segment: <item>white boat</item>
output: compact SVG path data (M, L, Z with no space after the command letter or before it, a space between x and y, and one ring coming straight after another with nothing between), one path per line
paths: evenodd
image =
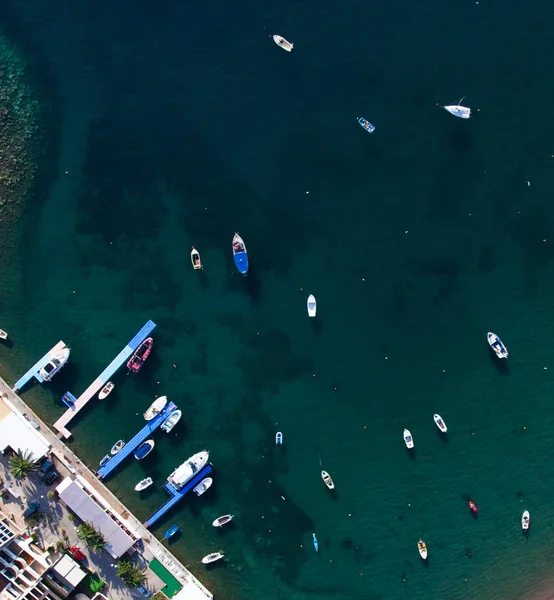
M170 484L179 489L207 464L209 457L209 451L204 450L195 454L173 471L167 479Z
M280 47L290 53L294 46L294 44L289 42L283 37L279 35L272 35L272 37L275 43Z
M309 317L315 317L316 315L316 308L317 310L316 300L314 296L310 295L307 300L307 309Z
M118 440L113 446L110 451L111 455L114 455L122 449L125 444L126 443L122 440Z
M7 339L8 335L9 334L5 331L1 329L0 330L0 339L4 339L3 340Z
M207 564L217 561L223 558L224 554L220 552L216 552L218 553L213 553L205 556L202 560L202 563Z
M427 560L428 552L426 544L423 540L420 539L418 543L418 550L420 555L423 560Z
M212 524L215 527L221 527L226 524L230 522L233 518L233 515L229 514L222 516L214 520Z
M68 347L64 347L58 354L51 358L49 362L43 367L39 371L39 376L45 381L50 381L59 371L66 363L70 355L70 350Z
M441 432L446 433L447 431L447 427L445 423L439 414L434 414L433 417L435 422L437 426L440 430Z
M212 478L208 477L208 478L203 479L198 485L193 488L193 492L198 496L200 496L208 490L211 486L213 482Z
M331 477L328 472L327 472L323 470L321 472L321 476L325 484L328 488L328 489L333 490L335 486L333 481Z
M193 245L190 256L191 258L191 262L194 270L198 270L202 269L202 267L200 255Z
M282 445L283 441L283 436L282 432L277 432L276 435L275 441L277 445Z
M144 419L148 421L153 419L157 415L161 412L166 405L168 401L166 396L161 396L154 401L147 410L144 414Z
M151 485L153 484L153 478L152 480L151 476L140 481L135 487L135 491L141 491L147 488Z
M171 432L171 431L180 419L182 415L182 412L179 408L171 413L167 419L161 424L161 429L167 433Z
M522 517L521 523L522 525L522 529L525 531L529 529L530 525L530 514L527 510L523 512Z
M450 113L459 118L465 119L469 119L471 114L471 109L463 106L459 104L442 106L442 107Z
M494 351L496 353L497 357L501 359L509 356L507 349L503 343L497 335L489 331L487 335L488 342L490 346Z
M99 393L98 398L101 400L106 398L111 392L114 388L115 386L112 382L108 382L102 389Z
M414 442L410 431L406 429L404 429L403 436L406 446L408 449L414 448Z

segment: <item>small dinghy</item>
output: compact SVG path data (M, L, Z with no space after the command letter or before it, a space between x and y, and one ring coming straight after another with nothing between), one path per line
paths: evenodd
M150 354L152 349L153 343L153 338L149 337L144 340L136 350L127 363L127 368L132 372L137 373L142 367L144 363Z
M277 432L276 435L275 441L277 445L282 445L283 441L283 436L282 432Z
M247 275L249 266L247 252L245 244L243 240L238 233L235 233L232 241L233 255L236 266L240 274L244 277Z
M333 481L329 473L324 470L321 471L321 476L325 484L328 488L328 489L333 490L335 486Z
M138 447L134 452L134 456L136 460L141 460L147 456L153 449L155 445L155 441L151 439L147 440L138 446Z
M310 295L307 300L307 309L309 317L315 317L316 315L316 308L317 310L316 300L314 296Z
M112 382L108 382L98 394L98 398L101 400L105 399L111 392L114 388L115 386Z
M125 444L126 443L122 440L118 440L113 446L110 451L111 455L114 455L122 449Z
M313 538L313 543L315 551L318 552L319 548L318 541L316 536L315 533L312 534Z
M143 415L145 420L150 421L164 409L168 401L166 396L161 396L154 401Z
M475 514L477 514L479 511L478 507L476 505L473 501L470 500L468 504L469 507L471 511Z
M110 454L106 454L101 460L99 464L101 468L102 467L105 466L111 458L111 456Z
M151 485L153 484L153 478L152 480L151 476L140 481L135 487L135 491L141 491L147 488Z
M8 338L8 333L5 331L1 329L0 330L0 339L5 340Z
M233 518L233 515L229 514L222 516L214 520L212 524L215 527L221 527L226 524L230 522Z
M523 512L521 522L522 526L522 530L526 531L529 529L530 525L530 514L527 510Z
M373 133L376 127L372 124L366 119L362 117L361 117L357 119L359 124L369 133Z
M404 428L403 437L407 448L410 449L414 448L414 442L410 431Z
M217 561L223 558L224 554L220 552L216 552L218 553L214 553L207 555L202 558L202 563L205 564L209 564Z
M441 432L446 433L447 431L447 427L445 423L439 414L435 414L433 415L435 423L440 430Z
M289 42L283 37L279 35L273 35L271 36L276 44L280 47L290 53L294 46L294 44Z
M420 539L418 543L418 550L420 555L423 560L426 560L428 556L428 552L426 544L423 540Z
M198 485L193 488L193 492L198 496L200 496L208 490L211 486L213 482L212 478L208 477L208 478L203 479Z
M179 531L179 526L175 524L176 525L173 525L165 532L164 537L165 539L169 539Z
M488 342L490 346L494 351L496 353L497 357L501 359L509 356L507 349L503 343L497 335L491 332L488 332L487 337Z
M199 270L203 268L202 266L199 252L193 246L190 254L191 258L192 265L194 270Z

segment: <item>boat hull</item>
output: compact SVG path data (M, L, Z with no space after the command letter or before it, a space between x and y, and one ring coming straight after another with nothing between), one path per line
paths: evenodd
M166 396L161 396L154 401L143 415L144 419L148 421L151 420L161 412L165 407L168 401Z
M125 444L126 443L122 440L120 440L114 444L110 452L111 455L114 455L122 449Z
M448 105L443 107L446 111L455 116L459 118L465 119L469 119L471 115L471 109L460 105Z
M491 332L488 332L487 337L488 342L491 348L500 359L504 358L508 358L509 354L506 347L497 335Z
M132 372L136 373L140 370L150 354L153 346L153 338L149 337L144 340L133 354L127 363L127 368Z
M205 564L209 564L217 561L223 558L225 554L221 553L214 553L206 556L202 558L202 563Z
M333 481L331 477L328 472L327 472L323 470L321 472L321 476L324 482L328 489L333 490L335 486Z
M276 436L275 441L277 445L282 445L283 441L283 436L282 432L277 432Z
M151 477L147 478L142 480L134 487L135 491L141 491L147 488L154 483Z
M358 122L363 129L367 132L372 134L375 130L375 126L372 124L366 119L362 117L363 118L358 118Z
M413 449L414 447L414 443L413 438L410 431L406 429L405 428L403 435L404 440L405 444L408 449Z
M272 37L275 43L281 48L288 52L291 52L294 46L294 44L287 41L286 39L279 35L272 35Z
M209 452L205 450L195 454L174 470L174 471L167 479L169 483L178 489L180 489L197 473L207 464L209 457Z
M420 556L423 560L426 560L428 556L428 553L426 544L421 539L418 543L418 549Z
M316 317L317 305L315 297L312 295L310 295L307 300L307 310L309 317Z
M193 247L192 246L191 257L191 262L194 270L198 270L202 269L202 267L200 255L198 251Z
M435 425L436 424L439 430L443 433L447 433L447 427L444 421L441 417L440 415L436 414L434 416Z
M319 548L318 541L316 536L315 533L312 534L313 538L313 543L315 551L318 552Z
M70 349L67 347L65 347L55 356L51 358L49 362L39 371L39 376L45 381L50 381L61 369L67 362L69 358L70 354Z
M114 388L115 386L112 382L108 382L100 392L98 396L99 399L102 400L106 398L111 392Z
M165 539L169 539L179 531L179 527L177 525L173 525L165 532L164 537Z
M523 531L527 531L529 529L530 525L530 515L529 511L525 511L522 515L522 520L521 522Z
M152 440L147 440L138 446L134 453L135 459L140 460L144 459L153 449L156 443Z
M248 256L245 244L242 238L236 233L233 238L232 244L234 261L237 269L242 276L247 276L249 267Z
M198 496L200 496L206 492L211 486L213 482L212 478L208 477L208 478L203 479L198 485L193 488L193 492Z
M181 418L182 414L181 410L177 409L171 413L169 417L161 424L161 429L167 433L170 433L175 426Z
M221 527L233 520L233 515L229 514L220 517L214 520L212 524L215 527Z

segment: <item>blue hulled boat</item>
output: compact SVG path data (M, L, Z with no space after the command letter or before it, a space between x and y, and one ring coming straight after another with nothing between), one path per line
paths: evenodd
M138 460L140 460L147 456L151 452L154 447L155 443L153 440L147 440L138 446L134 453L134 457Z
M318 541L316 536L314 532L313 535L313 542L315 551L318 552L319 548Z
M238 233L235 233L232 244L234 260L237 268L239 272L243 277L247 275L249 266L247 252L245 244L243 240Z
M166 539L168 539L174 535L179 531L179 526L177 525L173 525L165 532L164 537Z
M374 129L375 131L375 126L372 124L366 119L362 117L358 119L358 123L369 133L373 133Z

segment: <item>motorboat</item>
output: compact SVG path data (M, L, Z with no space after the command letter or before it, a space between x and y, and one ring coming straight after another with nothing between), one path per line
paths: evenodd
M211 486L213 482L212 478L208 477L208 478L203 479L200 483L193 488L193 492L198 496L200 496L208 490Z
M169 539L179 531L179 526L175 524L174 524L165 532L164 537L165 539Z
M233 253L235 264L240 274L244 277L247 275L249 266L247 252L245 244L243 240L238 233L235 233L232 243Z
M153 478L152 480L151 476L140 481L135 487L135 491L141 491L147 488L151 485L153 484Z
M459 118L465 119L469 119L471 115L471 109L463 106L459 104L449 105L442 106L446 111Z
M476 505L473 501L470 500L468 504L469 507L471 511L475 514L477 514L479 511L478 507Z
M205 564L209 564L217 561L223 558L224 554L220 552L216 552L218 553L214 553L207 555L202 558L202 563Z
M180 419L182 415L182 412L179 408L171 413L167 419L161 424L161 429L167 433L171 432L171 431Z
M363 129L367 131L369 133L373 133L376 127L372 124L366 119L362 117L361 117L357 119L359 124L361 125Z
M490 346L494 351L496 353L497 357L501 359L509 356L507 349L503 343L497 335L489 331L487 335L488 342Z
M282 432L277 432L276 434L275 441L277 445L282 445L283 441L283 436Z
M152 420L155 417L164 409L168 401L167 396L161 396L155 400L145 412L143 415L144 419L148 421Z
M404 428L403 437L407 448L410 449L414 448L414 442L410 431Z
M313 543L315 551L318 552L319 548L318 541L316 536L315 533L312 534L313 538Z
M105 399L111 392L114 388L116 386L112 382L108 382L102 389L98 394L98 398L101 400Z
M70 354L70 348L66 346L61 350L46 363L46 365L39 370L39 375L43 381L50 381L61 369L67 362L69 358Z
M191 255L190 253L192 265L194 270L199 270L203 268L201 262L201 260L199 252L192 245Z
M439 414L434 414L433 416L435 423L440 430L441 432L446 433L447 431L447 427L444 421Z
M108 454L101 459L100 464L99 462L100 467L104 467L108 462L111 458L111 456L112 455Z
M421 538L418 542L418 550L420 555L423 560L426 560L428 556L428 552L426 544Z
M188 481L206 465L209 458L209 451L204 450L193 455L173 471L167 479L169 483L178 489L181 489L187 481Z
M283 37L279 35L272 35L272 37L275 43L280 47L290 53L294 46L294 44L289 42Z
M8 333L5 331L1 329L0 330L0 339L4 340L8 338Z
M118 440L112 447L110 453L112 455L114 455L122 449L125 444L126 443L122 440Z
M221 527L226 524L230 522L233 518L233 515L229 514L222 516L214 520L212 524L215 527Z
M137 373L142 367L144 363L150 354L152 349L153 343L153 337L148 337L143 341L135 351L127 363L127 368L132 372Z
M151 439L145 441L141 444L138 447L134 452L134 456L136 460L141 460L147 456L153 449L155 445L155 441Z
M315 297L312 295L310 295L307 300L307 309L309 317L315 317L316 315L317 306Z
M335 486L333 481L329 473L324 470L321 471L321 476L325 484L328 488L328 489L333 490Z
M529 529L530 525L530 514L527 510L523 512L522 517L521 523L522 525L522 530L526 531Z

